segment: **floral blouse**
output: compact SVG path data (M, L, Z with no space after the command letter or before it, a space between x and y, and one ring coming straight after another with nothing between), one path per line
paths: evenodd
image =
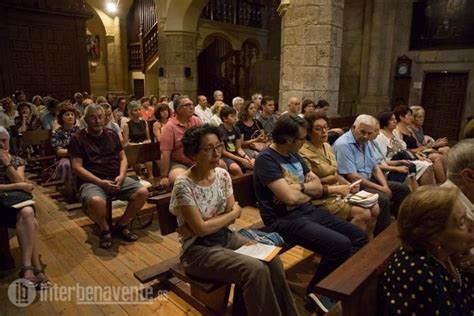
M380 280L379 287L379 297L382 309L380 314L387 315L466 315L474 315L474 278L470 275L461 271L460 276L461 282L455 279L436 259L426 252L411 252L401 247L394 255Z
M6 166L2 164L0 166L0 184L10 184L11 182L6 173ZM15 168L15 169L19 167L19 166L23 166L26 165L26 161L21 158L20 157L11 155L11 163Z
M225 211L227 199L233 194L232 182L229 173L224 169L217 167L215 170L215 181L209 186L199 186L190 178L184 175L179 176L174 183L170 204L170 212L178 217L178 226L184 225L184 220L179 212L178 206L185 205L194 206L198 208L203 219L208 219L223 213ZM184 252L195 240L197 236L193 236L186 239L180 238Z
M54 150L58 150L60 148L67 149L68 146L71 140L72 136L73 135L81 129L75 125L73 128L67 130L62 127L59 128L53 131L51 138L51 143Z

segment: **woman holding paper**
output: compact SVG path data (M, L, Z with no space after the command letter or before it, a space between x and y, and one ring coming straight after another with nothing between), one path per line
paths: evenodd
M312 203L324 207L337 216L347 220L367 231L368 235L372 237L379 210L378 202L370 208L363 208L359 206L352 205L343 198L351 193L357 193L360 187L358 184L352 185L343 177L337 173L337 164L336 159L331 147L328 142L328 118L323 114L313 113L305 117L309 125L307 140L300 149L299 153L310 168L320 178L322 185L327 185L329 194L323 199L314 200Z
M170 204L170 211L177 216L181 243L182 247L181 261L187 273L198 278L230 283L234 283L241 288L246 309L249 315L267 314L272 315L297 315L298 313L285 278L283 266L278 256L269 262L265 262L234 251L250 241L227 227L241 215L241 208L234 199L231 179L229 173L223 169L218 167L223 147L221 136L217 127L207 124L200 126L192 127L186 131L183 138L184 154L197 162L175 181Z
M19 274L24 286L42 289L49 288L51 284L43 272L41 263L39 259L37 239L38 225L34 210L32 206L26 206L19 209L4 205L0 202L0 227L11 228L16 228L17 235L21 253L21 259L22 267ZM0 127L0 191L4 192L23 191L31 193L33 189L33 185L25 181L25 161L19 157L10 155L9 150L9 143L10 139L8 131L4 127Z

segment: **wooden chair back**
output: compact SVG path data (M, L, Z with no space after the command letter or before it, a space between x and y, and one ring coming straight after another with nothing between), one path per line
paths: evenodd
M154 163L160 160L161 156L160 148L159 143L156 142L152 143L147 143L135 145L130 145L123 147L128 161L128 166L130 167L140 163L153 162L153 172L154 176L159 175L159 171L158 166Z
M31 131L27 131L22 133L23 145L24 147L34 146L38 151L39 156L50 156L55 154L52 147L51 142L51 130L45 130L41 129L39 130Z

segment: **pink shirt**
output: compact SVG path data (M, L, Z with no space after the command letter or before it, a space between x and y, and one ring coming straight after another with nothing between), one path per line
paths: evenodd
M150 106L148 109L142 108L140 109L140 113L143 119L147 121L151 119L154 119L154 111L153 107Z
M195 162L185 156L183 152L183 148L182 139L185 132L186 128L177 118L173 116L168 121L164 126L159 140L160 144L160 151L171 151L171 161L174 161L190 166ZM189 120L189 127L200 125L203 123L197 116L192 116Z

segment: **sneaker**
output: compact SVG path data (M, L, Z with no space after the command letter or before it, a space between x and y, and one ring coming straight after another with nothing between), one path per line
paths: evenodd
M317 311L324 313L326 313L333 308L336 303L335 301L330 298L329 297L313 293L310 293L305 297L308 303L309 303L315 307Z

